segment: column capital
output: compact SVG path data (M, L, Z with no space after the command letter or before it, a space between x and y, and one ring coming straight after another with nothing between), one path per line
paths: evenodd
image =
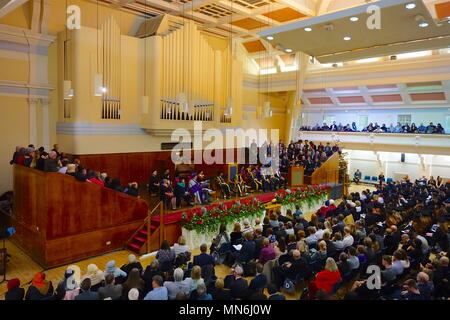
M29 104L36 104L38 103L40 99L38 98L27 98Z
M48 97L43 97L38 99L41 101L43 107L48 107L51 101L52 100Z

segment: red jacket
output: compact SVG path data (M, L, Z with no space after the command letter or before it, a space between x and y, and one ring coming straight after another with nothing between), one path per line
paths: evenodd
M324 290L329 294L331 293L334 285L341 280L341 276L339 270L335 272L331 272L327 270L323 270L316 275L315 284L316 284L317 290Z

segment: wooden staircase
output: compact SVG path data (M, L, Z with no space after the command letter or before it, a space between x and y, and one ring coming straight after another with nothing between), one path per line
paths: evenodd
M164 227L163 218L164 206L162 201L161 201L150 211L142 224L129 239L126 244L127 249L136 253L140 255L154 251L158 250L163 239L164 235ZM152 221L152 217L154 216L158 208L160 217L159 221Z

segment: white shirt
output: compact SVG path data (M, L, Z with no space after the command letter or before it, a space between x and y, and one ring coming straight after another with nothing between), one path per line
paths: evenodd
M348 235L343 238L344 248L347 247L352 246L354 242L354 239L352 235Z
M66 174L68 168L66 167L68 166L64 166L62 167L57 171L60 173Z
M175 243L172 248L175 254L175 256L177 256L181 253L184 253L190 251L189 247L186 245L180 245L177 243Z

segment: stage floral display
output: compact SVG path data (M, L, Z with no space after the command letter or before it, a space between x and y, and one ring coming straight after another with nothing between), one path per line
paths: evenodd
M313 207L316 203L321 203L323 199L328 193L332 186L322 185L323 186L315 185L307 185L299 188L293 189L288 189L277 192L275 197L278 203L282 204L284 206L293 206L298 205L301 207Z
M198 208L182 214L181 226L188 231L195 230L200 233L206 233L217 232L221 224L229 225L246 219L250 220L261 216L264 212L265 208L263 203L254 198L245 203L238 201L232 202L231 206L225 206L220 204L214 205L207 210L206 208Z

